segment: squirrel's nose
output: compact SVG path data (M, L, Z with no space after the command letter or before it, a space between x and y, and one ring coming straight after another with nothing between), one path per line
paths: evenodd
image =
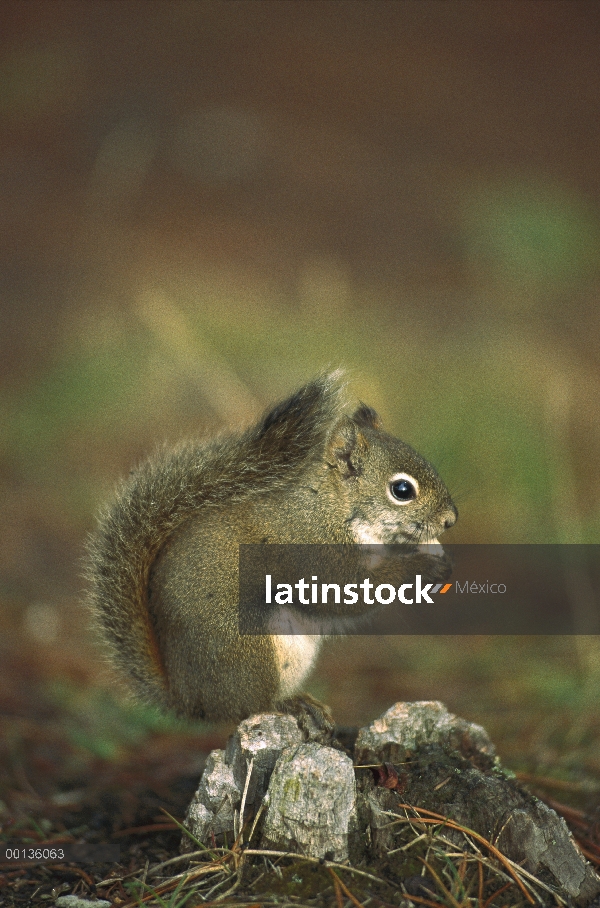
M452 504L452 510L447 514L445 519L444 528L447 529L451 528L456 522L458 518L458 512L456 507Z

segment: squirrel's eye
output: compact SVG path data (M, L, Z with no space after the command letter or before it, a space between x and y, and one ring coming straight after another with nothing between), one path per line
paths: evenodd
M390 483L390 490L393 498L401 502L407 502L417 498L417 492L414 485L408 479L400 479Z

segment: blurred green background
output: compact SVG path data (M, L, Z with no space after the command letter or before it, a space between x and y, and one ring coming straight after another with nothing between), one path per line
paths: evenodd
M159 443L251 422L267 404L326 366L347 368L353 393L379 410L388 428L433 460L456 498L461 519L447 539L457 542L600 542L600 110L600 9L595 0L484 3L468 0L226 2L18 2L4 0L0 13L0 534L0 607L6 632L0 648L0 691L7 715L28 713L39 696L83 722L98 712L101 727L78 735L75 745L109 753L119 725L92 692L112 684L90 642L81 601L80 554L95 511L122 474ZM600 659L594 640L361 639L335 642L322 657L310 689L331 701L339 720L364 723L399 698L435 697L490 728L508 756L546 766L557 760L599 776L597 702ZM41 683L30 696L24 678Z

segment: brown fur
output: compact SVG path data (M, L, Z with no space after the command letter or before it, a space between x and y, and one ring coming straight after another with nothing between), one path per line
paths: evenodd
M438 535L457 518L449 493L431 465L404 443L386 434L375 411L362 404L352 416L342 415L343 389L339 374L322 375L270 410L253 428L201 444L188 444L149 459L120 487L114 501L100 517L98 529L88 546L89 602L113 660L142 699L191 717L242 719L256 711L274 708L297 689L314 661L320 640L314 637L244 636L238 632L238 547L240 543L286 543L421 542ZM416 500L400 505L389 496L389 481L400 472L413 476L420 489ZM412 566L433 580L445 579L449 568L444 559L417 552ZM339 606L340 623L365 613L364 603L353 608ZM310 714L328 716L311 701ZM296 709L287 699L282 708Z
M88 543L86 573L90 586L89 602L99 631L114 662L129 679L138 695L148 702L165 707L173 705L163 659L149 611L148 594L150 572L160 550L168 538L189 519L228 503L262 495L298 480L299 475L320 456L328 434L341 411L343 388L339 372L320 376L268 412L257 425L240 434L233 434L202 444L187 444L174 451L162 451L142 464L119 488L114 502L100 514L98 529Z

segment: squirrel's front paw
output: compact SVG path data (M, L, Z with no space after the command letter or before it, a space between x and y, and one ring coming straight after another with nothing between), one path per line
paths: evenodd
M329 707L309 694L303 693L284 700L277 704L277 709L284 713L293 715L297 720L299 728L303 733L306 741L312 741L322 744L330 744L334 733L335 724Z
M451 558L445 553L442 555L430 554L420 550L417 554L410 556L407 563L410 565L411 573L417 574L421 574L424 580L431 583L442 583L447 581L451 575L454 566Z

